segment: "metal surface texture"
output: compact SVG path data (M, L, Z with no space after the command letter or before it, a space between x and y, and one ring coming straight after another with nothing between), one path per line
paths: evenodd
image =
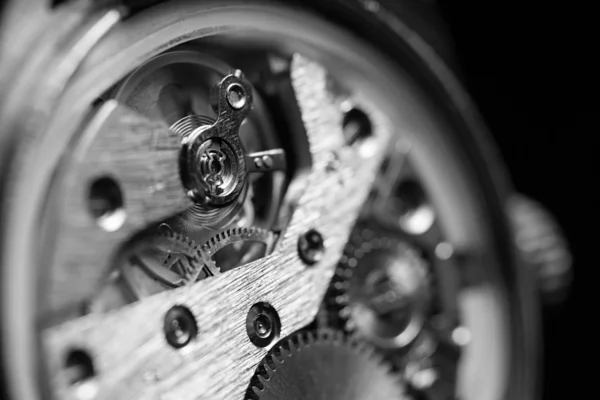
M285 336L307 325L314 318L347 238L382 160L383 150L365 158L348 148L342 148L341 112L326 89L326 72L321 66L295 55L292 65L292 82L309 140L313 166L303 179L314 189L301 193L289 225L273 255L187 287L156 295L143 301L105 315L90 315L47 329L43 334L43 342L48 354L46 367L54 390L63 399L75 398L74 388L69 387L61 371L65 352L76 346L89 351L95 361L97 376L92 383L98 387L96 399L229 399L242 397L256 364L266 355L266 349L257 348L248 341L244 324L247 312L254 303L264 301L275 307L281 319L281 335ZM184 304L193 312L199 328L198 339L179 352L166 346L160 323L165 312L175 304ZM319 264L308 269L296 254L297 236L317 223L325 239L326 251ZM373 136L369 139L374 147L384 149L391 131L385 118L374 111L371 116L375 126ZM340 161L338 169L333 172L326 168L332 152L337 152Z
M114 257L124 241L146 226L189 208L193 204L186 194L179 177L180 137L162 122L150 120L126 107L121 106L115 101L110 101L102 105L91 121L74 151L64 183L68 187L61 188L59 202L61 209L70 218L63 218L57 230L67 245L58 247L52 264L56 270L49 276L50 300L39 312L64 308L79 303L96 290L98 283L109 271ZM112 232L106 232L88 212L88 198L89 182L106 175L118 181L123 194L125 218L122 226ZM72 284L73 279L79 282L75 289Z
M339 331L317 331L297 334L285 339L273 348L258 367L256 375L250 385L248 399L271 400L287 399L292 400L374 400L407 399L404 392L404 386L397 375L392 372L390 366L366 344L354 339L348 339Z

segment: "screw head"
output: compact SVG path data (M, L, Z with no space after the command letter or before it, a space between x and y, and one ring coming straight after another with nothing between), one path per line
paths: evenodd
M167 342L173 347L177 349L184 347L192 341L196 336L198 331L196 322L194 316L186 307L180 306L174 306L166 313L164 321L164 331Z
M246 323L247 333L251 342L258 347L265 347L272 343L278 339L281 327L281 323L278 315L275 309L269 304L265 302L259 302L252 306L247 316Z
M245 106L247 99L246 93L244 88L240 84L236 83L231 83L227 88L227 101L231 107L237 110L241 109Z
M300 258L307 264L312 265L316 263L322 259L325 253L324 240L321 234L314 229L310 229L299 237L298 244L298 250Z
M269 317L264 314L260 314L255 318L253 323L256 334L261 338L266 338L271 334L272 330L272 322Z

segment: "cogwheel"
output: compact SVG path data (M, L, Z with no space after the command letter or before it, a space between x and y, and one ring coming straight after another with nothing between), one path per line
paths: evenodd
M141 261L137 264L151 277L169 287L178 287L187 283L207 278L219 273L217 266L210 260L204 260L198 251L199 247L195 242L186 236L167 228L162 227L154 233L143 238L138 249L134 250L134 257Z
M193 277L193 281L204 279L220 272L212 260L204 260L198 251L197 244L186 236L161 226L156 230L138 237L120 256L116 261L116 267L100 290L87 303L85 312L103 312L118 308L130 303L163 291L179 287L189 282Z
M197 252L202 262L206 267L221 270L213 258L218 251L230 245L243 244L247 242L260 243L265 245L264 253L269 254L273 248L277 237L272 231L256 227L233 227L224 230L213 236L202 245L197 248ZM257 255L251 250L238 260L242 264L250 261ZM203 273L200 269L197 273ZM193 278L192 282L198 280Z
M319 317L319 325L331 327L364 337L380 347L395 348L406 346L417 337L425 321L430 302L430 280L429 267L416 248L401 239L377 235L371 229L363 229L353 235L340 260Z
M247 391L246 399L261 400L278 400L282 399L293 400L396 400L405 399L404 386L399 376L395 375L388 364L367 344L355 338L348 338L341 331L320 330L297 333L277 344L260 363Z

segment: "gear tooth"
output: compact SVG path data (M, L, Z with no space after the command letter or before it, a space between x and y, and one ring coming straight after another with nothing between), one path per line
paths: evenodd
M272 375L276 369L276 365L274 361L272 360L271 359L271 364L264 364L265 372L266 376L268 377L272 376Z
M327 342L331 343L336 341L336 337L334 333L331 329L323 329L318 332L318 337L320 341Z
M360 345L361 341L359 337L358 337L354 334L349 334L348 337L347 341L349 345L350 346L354 348L358 347Z
M380 394L392 392L394 398L403 398L399 396L404 392L405 387L396 374L392 372L390 364L381 357L371 356L367 349L359 348L359 343L365 343L357 338L350 338L341 331L328 329L316 329L297 332L282 342L289 346L290 352L286 357L285 346L280 344L274 347L260 364L251 382L250 388L260 398L270 392L268 387L281 388L286 382L281 379L287 379L300 369L312 370L311 362L315 362L315 356L321 352L325 346L330 354L338 360L343 360L349 364L349 371L360 374L368 372L374 379L369 390L383 389ZM318 387L307 387L306 398L317 398L323 390ZM318 382L319 385L328 385L335 384L335 379L326 379ZM266 359L270 359L276 364L275 368L265 365ZM285 361L274 361L285 356ZM300 358L296 352L303 353ZM311 345L318 343L317 348ZM274 356L279 351L279 357ZM330 386L329 390L334 388Z
M335 299L336 303L340 305L344 305L349 303L349 296L346 294L342 294L335 297Z
M269 370L275 370L276 368L275 364L277 360L274 354L269 353L264 359L262 365L262 369L259 371L264 374L268 374L267 368L269 368Z
M335 281L333 284L335 290L342 291L348 290L349 286L349 282L348 282L345 280L341 280L339 281Z
M299 335L294 335L287 340L287 344L290 351L296 351L300 350L301 346L303 345L302 336L301 334L297 334Z
M269 379L264 377L260 375L258 375L258 378L257 376L259 382L263 385L263 389L265 385L266 386L269 380Z
M354 333L358 330L357 327L356 323L351 319L353 318L349 318L346 320L345 327L346 331L351 332L349 333Z
M307 345L306 335L303 333L302 333L295 336L295 341L296 339L297 343L298 350L301 350L302 347L306 345Z
M255 386L252 386L252 390L254 393L255 397L250 400L258 400L260 397L263 391L263 390Z
M308 332L307 333L306 338L307 346L310 346L317 342L317 336L315 332L310 331Z
M349 319L351 316L352 311L351 311L350 307L344 307L340 309L338 313L339 317L343 319Z
M280 345L274 346L271 350L271 356L273 359L273 363L281 363L283 359L283 350L281 344L278 344Z
M340 331L332 331L332 340L340 344L345 342L346 340L344 333Z
M282 347L281 350L281 362L284 362L284 359L292 356L292 353L294 348L292 347Z

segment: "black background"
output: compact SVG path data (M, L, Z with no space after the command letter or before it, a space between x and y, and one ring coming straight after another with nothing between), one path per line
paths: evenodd
M592 121L595 91L592 86L593 69L591 61L598 49L592 38L594 23L591 8L583 8L581 4L566 2L551 3L478 1L453 1L438 4L453 40L462 78L493 133L518 191L540 201L556 216L570 242L575 261L572 292L565 304L545 310L543 400L570 398L579 393L591 394L598 378L592 375L595 363L594 337L589 318L596 313L586 314L583 294L590 293L583 288L589 270L594 268L592 255L596 218L592 194L597 183L593 176L597 166L592 139L599 133Z

